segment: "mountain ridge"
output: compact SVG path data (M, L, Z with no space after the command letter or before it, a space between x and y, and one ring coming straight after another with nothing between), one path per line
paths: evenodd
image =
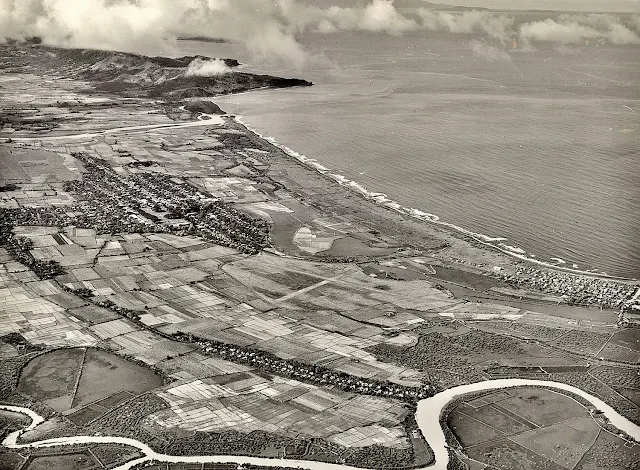
M208 76L191 76L186 72L194 60L206 61L215 59L206 56L158 57L151 57L138 54L90 49L69 49L46 46L35 43L21 43L14 41L0 46L4 56L1 66L17 71L47 75L53 75L58 78L76 79L88 82L98 91L113 92L131 97L150 97L171 100L177 100L193 97L208 97L251 90L258 88L281 88L297 86L310 86L313 84L303 79L278 77L234 71L240 64L237 60L228 58L220 59L229 70L224 73Z

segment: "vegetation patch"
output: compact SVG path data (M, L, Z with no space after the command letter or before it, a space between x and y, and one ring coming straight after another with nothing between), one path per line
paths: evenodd
M82 365L84 353L84 349L60 349L37 357L29 362L22 370L18 386L18 390L47 404L57 411L61 412L70 409L77 381Z
M584 403L578 403L569 396L540 387L516 387L478 394L469 394L453 402L443 413L443 425L448 442L469 457L493 468L516 469L542 468L549 469L574 468L593 443L601 430L599 423L594 420Z
M135 393L141 393L163 385L163 378L148 369L111 353L95 349L88 349L78 387L73 403L74 407L81 406L110 396L123 391L129 391Z
M163 378L151 370L112 353L91 348L87 349L73 348L75 349L59 349L39 356L31 360L22 370L18 384L18 390L60 412L76 408L81 408L68 417L76 424L84 425L126 400L130 399L133 394L138 394L157 387L163 384ZM6 362L19 363L21 358L10 358Z
M25 467L25 470L49 470L54 469L77 470L88 470L94 468L99 465L95 458L88 452L81 452L77 453L45 456L38 456L30 458Z

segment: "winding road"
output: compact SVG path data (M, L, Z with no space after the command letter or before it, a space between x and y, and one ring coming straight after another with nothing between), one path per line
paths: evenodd
M575 387L562 383L547 381L520 379L500 379L480 382L451 388L419 402L416 414L416 420L426 440L434 452L435 464L425 468L432 470L446 470L449 458L444 434L439 423L440 414L447 404L456 397L473 392L521 386L541 386L566 391L580 396L590 402L605 415L612 424L635 439L640 441L640 427L622 416L601 400ZM17 443L21 434L34 428L45 419L28 408L0 404L0 409L25 414L32 420L30 425L7 436L1 444L11 449L34 448L89 444L124 444L138 449L145 455L122 465L113 470L127 470L143 462L151 460L176 463L232 463L239 462L272 467L277 466L297 467L309 470L357 470L352 466L302 460L276 459L253 457L216 455L208 456L175 456L157 453L147 445L134 439L110 436L78 436L48 439L25 444Z

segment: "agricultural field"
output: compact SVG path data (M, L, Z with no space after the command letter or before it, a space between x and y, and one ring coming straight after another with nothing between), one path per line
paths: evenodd
M87 470L99 468L103 468L97 460L88 452L75 453L47 456L41 456L31 457L24 468L28 470L48 470L55 468L70 470Z
M615 332L607 343L599 353L599 356L608 359L635 364L640 363L640 336L637 329L629 328Z
M542 468L552 470L589 468L594 459L602 461L602 454L606 448L605 442L619 440L620 444L625 443L601 428L586 408L569 397L546 389L525 387L498 391L460 402L448 415L447 424L455 435L467 456L492 468L521 469ZM618 468L629 461L627 455L640 452L640 446L632 444L621 451L621 458L610 454L611 460L606 468Z
M148 416L145 422L154 429L163 428L177 428L189 431L205 431L218 432L226 430L234 430L249 433L253 431L264 431L286 436L296 435L303 438L326 438L344 447L364 447L376 444L402 449L410 446L402 423L409 412L400 401L360 396L335 390L327 390L292 380L284 380L276 376L246 372L236 372L202 379L183 381L171 384L157 395L170 405L169 409L160 411Z
M210 101L156 102L99 92L81 93L89 84L67 80L35 80L30 74L14 85L15 96L0 88L11 118L0 132L7 138L0 149L0 214L3 218L0 252L0 365L2 401L34 408L47 420L24 436L28 441L81 433L135 437L158 450L178 454L209 453L304 458L374 467L425 466L434 457L412 421L414 390L436 390L494 378L527 377L567 382L603 399L634 422L640 422L640 387L637 380L638 330L617 327L614 313L556 304L559 298L514 287L488 273L493 267L515 269L515 262L452 239L438 238L426 225L362 200L259 138L229 116L205 116L197 110L215 107ZM448 421L468 455L491 469L606 469L605 460L628 469L637 448L601 429L583 406L565 396L544 389L498 391L460 403ZM30 453L0 453L0 467L14 470L111 468L138 455L132 448L106 445ZM214 465L158 464L159 470L213 469ZM619 461L611 457L615 445L623 445ZM0 426L10 420L0 412Z
M11 192L11 196L19 203L26 204L36 202L41 204L44 196L44 201L53 202L50 194L46 194L47 191L51 192L54 188L61 188L61 185L55 185L55 183L79 179L78 166L75 159L67 155L39 149L20 149L10 150L6 148L0 148L0 184L4 185L18 182L22 184L20 188ZM23 183L32 184L25 187ZM64 203L60 199L57 203ZM54 184L51 188L48 184Z
M30 452L25 452L25 456L11 453L0 453L0 469L7 470L90 470L109 469L141 456L138 450L127 446L104 444L97 444L90 446L84 446L80 448L72 449L61 447L36 449Z
M39 400L59 413L63 413L75 424L84 424L100 416L118 405L134 396L162 385L163 379L152 371L106 351L91 349L60 349L39 356L32 360L23 368L18 384L18 391Z
M32 360L23 368L18 385L18 390L38 399L59 412L71 409L74 396L83 365L85 352L83 349L61 349L45 355L40 356Z

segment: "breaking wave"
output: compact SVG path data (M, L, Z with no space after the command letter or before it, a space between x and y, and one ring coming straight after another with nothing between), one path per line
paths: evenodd
M604 277L619 278L618 276L610 276L603 272L595 270L582 270L575 264L570 268L563 265L567 263L560 258L552 257L547 261L540 260L534 255L519 247L506 244L507 238L499 236L492 236L472 231L455 224L441 220L439 216L434 214L417 209L403 206L398 202L388 197L385 193L372 191L361 184L342 175L334 173L315 159L306 156L278 142L275 138L264 135L243 121L242 116L232 116L234 120L261 138L267 141L301 163L328 178L358 194L364 198L402 214L422 221L442 226L469 237L482 244L515 258L541 266L574 273L588 275L596 275Z

